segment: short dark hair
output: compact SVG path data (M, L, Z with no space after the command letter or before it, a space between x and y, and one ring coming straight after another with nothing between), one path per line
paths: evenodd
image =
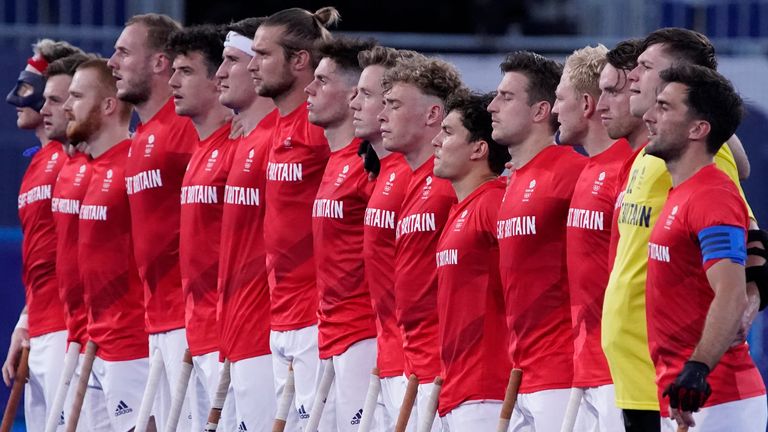
M714 155L720 148L724 142L734 134L741 121L743 114L743 101L734 88L730 81L713 69L698 65L683 64L671 67L661 72L660 76L662 80L668 83L680 83L687 87L686 105L694 118L700 119L709 123L711 128L706 143L708 152Z
M222 61L223 43L222 32L214 26L210 25L199 25L182 29L172 34L168 42L168 48L174 55L186 55L193 52L198 52L202 55L205 62L209 78L213 77Z
M181 29L181 25L170 17L166 15L154 13L148 13L133 16L126 23L126 27L135 24L141 24L147 28L147 47L152 51L156 53L161 52L172 58L174 54L167 49L167 43L171 34Z
M648 35L643 41L640 47L639 53L643 52L651 46L658 44L663 44L665 52L678 60L692 64L707 67L711 69L717 69L717 63L714 46L706 36L698 32L688 29L673 27L669 27L656 30Z
M500 68L503 73L512 72L522 73L528 80L528 102L531 106L535 103L543 101L549 103L550 107L554 106L555 98L555 92L561 78L563 67L560 63L533 52L527 51L517 51L509 54L501 64ZM557 116L550 114L550 125L553 132L558 128Z
M499 145L492 137L493 132L491 115L486 109L493 99L494 93L481 94L464 90L454 92L448 99L445 110L446 116L454 111L458 112L461 116L462 125L469 131L469 141L486 141L488 145L488 165L492 172L498 175L504 171L505 165L511 157L506 146Z
M226 27L227 32L232 31L241 35L248 38L253 39L257 30L259 26L265 22L266 17L254 17L250 18L246 18L242 20L228 24Z
M56 60L49 64L45 74L47 78L60 75L64 75L73 76L78 66L87 61L99 58L93 54L80 53L76 53Z
M325 58L330 58L342 71L355 75L358 79L362 69L357 58L361 52L372 49L377 44L373 39L363 40L344 37L336 37L329 40L322 40L317 42L317 50L320 59Z
M618 70L630 71L637 67L637 60L640 53L640 47L643 41L642 39L629 39L620 42L606 54L606 62Z
M324 7L313 13L301 8L292 8L279 11L271 15L264 21L263 25L273 27L283 27L283 32L281 36L280 44L283 48L285 58L288 59L295 53L303 50L309 52L313 67L316 67L320 60L315 49L315 43L319 40L329 40L331 35L327 28L337 24L340 19L340 13L333 7Z

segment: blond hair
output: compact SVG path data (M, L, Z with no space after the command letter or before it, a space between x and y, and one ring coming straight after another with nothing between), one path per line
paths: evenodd
M563 75L567 76L575 91L579 94L588 93L596 99L600 97L599 80L600 74L606 63L608 50L605 46L599 44L595 47L588 46L584 48L576 50L566 59Z

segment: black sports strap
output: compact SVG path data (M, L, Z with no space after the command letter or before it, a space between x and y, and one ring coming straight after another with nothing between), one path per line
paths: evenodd
M763 248L752 247L747 250L748 255L759 256L767 260L763 265L757 266L750 266L746 268L746 281L756 283L760 297L760 303L759 310L765 309L768 305L768 231L758 229L758 230L748 230L748 242L760 242L763 246Z

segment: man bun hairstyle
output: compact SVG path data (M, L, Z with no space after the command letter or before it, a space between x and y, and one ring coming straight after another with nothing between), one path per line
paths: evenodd
M453 93L447 100L445 111L447 115L454 111L460 114L462 125L468 130L470 142L484 140L488 145L488 166L493 173L499 175L505 170L505 165L511 158L507 148L497 143L492 137L493 132L491 114L487 111L487 107L493 99L494 93L481 94L462 89Z
M386 71L382 78L382 85L386 93L397 83L403 83L410 84L418 88L422 93L439 98L445 104L450 95L463 87L459 72L454 65L435 58L424 58L414 57L410 59L403 59L394 67Z
M316 42L320 40L329 40L332 36L328 29L340 22L340 13L333 7L324 7L313 13L301 8L291 8L282 10L269 16L262 25L273 27L282 27L283 31L280 42L287 60L298 51L309 51L313 67L316 67L320 60L315 49Z
M660 77L665 83L679 83L687 86L687 93L686 104L693 118L704 120L710 124L710 132L706 141L708 153L715 155L725 141L733 135L740 124L743 114L743 102L730 81L713 69L698 65L684 64L671 67L661 72Z
M204 60L206 66L208 78L212 78L215 74L222 61L222 54L224 47L224 42L222 33L219 28L211 25L198 25L181 29L170 36L166 49L174 54L172 56L181 55L188 55L191 53L197 52L201 54Z

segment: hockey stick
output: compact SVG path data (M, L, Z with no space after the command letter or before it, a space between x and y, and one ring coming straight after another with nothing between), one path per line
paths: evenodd
M229 360L225 360L220 372L220 375L217 389L209 414L206 426L204 430L206 432L216 432L228 391L231 381L230 368L230 364Z
M378 397L381 390L381 382L378 368L373 368L371 374L368 388L358 432L369 432L371 427L377 405Z
M578 415L579 408L585 389L573 387L571 391L568 404L566 410L563 423L561 427L561 432L573 432L577 415Z
M333 359L332 357L327 360L319 387L317 391L305 432L317 432L322 415L335 375L333 363Z
M409 378L406 390L394 432L405 432L418 392L419 380L413 373Z
M177 427L186 394L189 381L193 366L192 361L192 357L188 349L186 349L184 355L182 362L182 366L180 370L176 387L175 386L170 412L164 430L167 431L175 431Z
M518 393L522 379L522 369L512 369L505 395L505 398L503 402L497 432L505 432L508 430L513 410L517 400Z
M45 432L55 432L63 409L65 401L77 364L81 347L79 343L70 341L68 349L65 355L63 371L57 387L55 397L46 423Z
M24 387L27 381L29 373L28 365L29 351L29 347L23 347L11 392L5 409L0 429L1 432L9 432L13 425L17 409L23 393Z
M283 432L286 426L290 408L292 406L295 394L295 382L294 373L291 362L288 367L288 373L281 399L277 408L276 415L272 431L275 432Z
M80 374L70 414L67 418L66 432L75 432L79 421L84 400L95 357L98 347L94 342L90 341L87 343Z
M135 432L146 432L148 426L151 413L158 387L161 374L164 368L164 364L161 351L156 348L152 356L147 383L145 389L136 421Z
M438 406L439 396L443 383L443 379L439 376L434 379L434 386L427 402L425 413L425 418L420 421L420 425L419 432L429 432L432 428Z

